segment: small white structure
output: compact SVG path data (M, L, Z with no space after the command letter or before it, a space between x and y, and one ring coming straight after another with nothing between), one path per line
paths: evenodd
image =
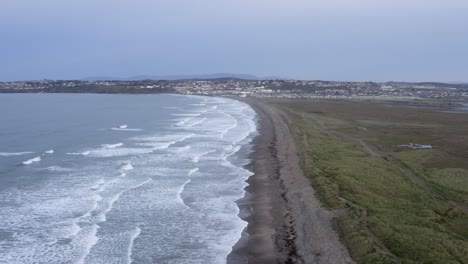
M404 145L399 145L397 146L404 147L408 147L414 149L432 149L432 145L426 145L411 143Z

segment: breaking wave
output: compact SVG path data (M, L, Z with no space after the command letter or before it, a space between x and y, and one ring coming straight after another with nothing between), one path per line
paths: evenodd
M0 156L6 156L4 157L14 156L18 156L30 154L32 154L35 152L31 152L27 151L28 152L0 152Z
M41 161L41 157L39 156L34 158L33 158L26 161L22 162L22 164L27 165L28 165L39 162Z

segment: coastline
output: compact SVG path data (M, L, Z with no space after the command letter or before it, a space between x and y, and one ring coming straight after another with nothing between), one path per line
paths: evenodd
M345 247L340 243L338 234L332 227L332 221L337 213L322 208L320 201L315 196L310 181L303 173L301 169L294 139L285 120L280 111L258 99L244 98L239 100L250 105L257 112L258 124L258 134L253 141L254 150L251 154L251 163L246 167L254 173L247 181L246 193L244 198L238 201L240 212L239 216L248 223L240 239L227 258L227 264L251 263L259 264L266 263L353 263Z

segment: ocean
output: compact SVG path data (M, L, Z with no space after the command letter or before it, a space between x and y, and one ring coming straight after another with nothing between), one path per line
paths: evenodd
M244 196L245 181L252 173L246 169L252 149L251 141L256 134L256 114L249 106L239 101L223 98L171 95L108 95L86 94L4 94L0 99L0 263L197 263L224 263L247 223L238 217L239 209L236 201Z

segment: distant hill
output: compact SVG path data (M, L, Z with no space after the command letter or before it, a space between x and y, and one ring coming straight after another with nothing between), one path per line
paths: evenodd
M96 81L113 80L130 81L135 80L133 81L146 80L166 80L170 81L177 80L201 80L224 79L230 79L253 80L280 79L285 79L278 77L271 76L265 77L258 77L254 75L246 74L239 74L221 73L216 74L211 74L189 75L140 75L128 77L127 78L107 76L100 76L90 77L81 79L87 81Z
M468 81L456 81L452 82L450 82L448 83L455 84L468 84Z

